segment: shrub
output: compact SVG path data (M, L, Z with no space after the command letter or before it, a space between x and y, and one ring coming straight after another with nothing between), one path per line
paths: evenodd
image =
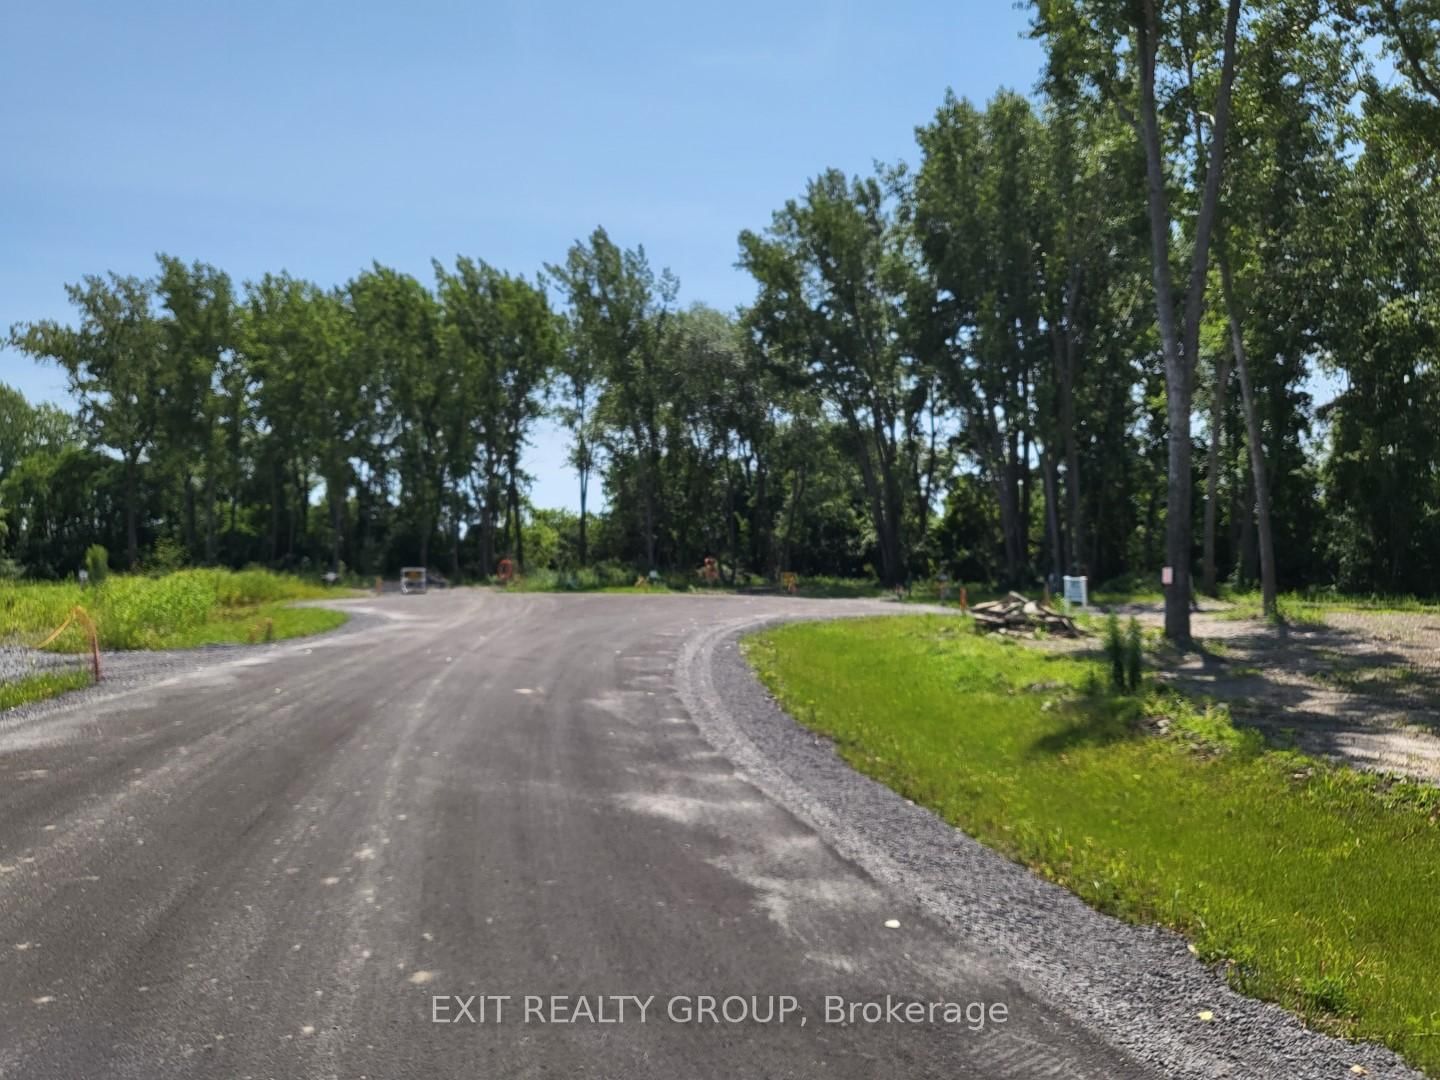
M90 545L86 550L84 557L84 565L90 585L100 585L108 575L109 570L107 549L99 543Z
M259 568L248 568L240 571L190 571L186 573L206 575L212 580L217 602L224 607L249 606L293 598L299 595L324 595L319 588L302 588L295 580Z
M155 542L145 566L145 571L153 575L166 575L178 570L188 564L188 555L183 544L170 537L162 537Z
M315 631L326 618L307 608L304 614L268 608L288 600L315 598L331 595L320 585L258 569L234 572L220 569L188 569L162 577L115 575L87 590L75 582L0 582L0 637L15 634L40 640L66 620L75 605L82 604L98 624L103 649L182 647L208 635L202 628L231 620L240 627L238 640L244 640L243 628L259 608L264 617L284 617L285 625L275 630L277 637ZM85 637L78 625L70 627L54 645L58 651L75 651L85 647Z
M1126 684L1125 645L1117 615L1112 612L1107 617L1105 629L1104 652L1109 664L1111 685L1114 690L1123 692Z
M144 648L152 645L161 636L192 628L205 622L217 604L217 592L213 577L203 571L185 571L158 578L128 577L112 578L101 587L98 604L102 637L109 647L123 649Z
M1125 672L1126 689L1133 692L1140 688L1143 670L1143 638L1140 625L1135 617L1131 616L1128 623L1124 644Z

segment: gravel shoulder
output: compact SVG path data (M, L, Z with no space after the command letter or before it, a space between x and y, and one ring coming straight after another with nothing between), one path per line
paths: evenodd
M332 631L265 644L219 644L190 649L105 651L101 655L102 679L101 683L0 712L0 733L9 732L79 703L93 708L135 689L163 680L223 664L255 662L285 654L310 651L321 642L327 647L333 642L369 630L384 622L386 616L374 605L362 600L305 601L307 605L331 607L348 612L349 620ZM46 652L13 641L0 643L0 682L15 681L44 672L90 668L90 655Z
M1355 1075L1390 1078L1421 1077L1384 1047L1342 1041L1309 1030L1283 1009L1234 994L1219 975L1200 964L1180 937L1162 929L1131 926L1092 910L1067 891L1046 882L842 762L829 741L799 726L776 705L746 664L737 645L741 635L782 619L762 617L712 626L689 639L677 668L677 686L690 714L716 748L731 758L753 783L815 829L842 854L888 888L913 899L964 938L968 947L991 953L1031 990L1085 1023L1111 1043L1169 1078L1282 1077L1304 1080ZM1211 1023L1197 1019L1203 1009L1214 1014Z

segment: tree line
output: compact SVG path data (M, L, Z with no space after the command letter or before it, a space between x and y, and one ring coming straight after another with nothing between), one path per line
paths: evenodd
M150 558L381 570L416 561L475 578L493 573L497 560L686 569L717 555L726 574L872 574L889 583L936 574L1021 585L1078 571L1097 581L1169 568L1167 632L1185 639L1192 591L1259 584L1270 607L1279 588L1330 584L1351 591L1433 593L1440 568L1440 329L1435 252L1440 234L1440 5L1436 1L1036 0L1031 24L1047 62L1032 96L1002 91L982 106L949 95L916 133L918 159L858 176L821 172L765 226L739 235L738 263L756 282L754 301L734 313L679 303L679 281L599 229L531 279L464 258L434 268L430 284L378 264L337 289L274 274L238 287L219 269L162 256L154 277L94 276L68 289L77 319L12 327L11 345L63 368L79 408L73 416L7 396L0 495L10 559L37 574L65 574L98 537L135 566ZM523 450L546 415L565 428L580 499L578 515L529 506ZM1316 383L1336 392L1317 408Z

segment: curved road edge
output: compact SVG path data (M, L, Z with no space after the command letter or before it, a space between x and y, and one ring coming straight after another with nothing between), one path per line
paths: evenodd
M0 711L0 736L81 705L93 708L112 703L136 691L146 690L203 669L228 665L245 666L263 663L281 656L344 644L351 636L383 625L387 617L364 598L337 597L293 602L293 606L316 606L344 612L348 620L332 628L264 643L220 643L180 649L105 650L101 653L103 677L101 681ZM45 654L44 670L68 669L72 664L88 668L88 654ZM26 647L27 655L36 652Z
M1184 939L1166 929L1130 925L1094 910L1069 891L1044 880L843 762L828 739L800 726L778 706L740 654L739 638L764 627L795 620L784 616L758 616L712 624L686 640L675 669L676 689L699 730L757 787L816 830L836 851L886 887L915 900L978 950L996 957L1032 992L1088 1026L1109 1043L1174 1078L1260 1076L1303 1080L1359 1075L1396 1080L1422 1080L1422 1076L1383 1046L1348 1042L1306 1029L1298 1018L1278 1006L1242 996L1190 954ZM1203 1009L1214 1013L1212 1023L1197 1019Z

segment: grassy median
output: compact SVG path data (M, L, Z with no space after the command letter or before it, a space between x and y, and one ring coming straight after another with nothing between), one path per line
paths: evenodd
M76 583L21 582L0 584L0 635L36 645L63 624L76 605L84 608L97 625L101 648L108 650L187 648L209 644L259 642L317 633L341 625L347 617L341 612L321 608L289 606L295 600L333 596L335 592L299 579L262 570L236 571L195 568L160 576L114 576L97 585L83 586ZM73 624L49 647L55 651L78 652L88 648L88 636L79 624Z
M967 619L929 616L796 624L760 633L746 641L747 655L768 687L799 722L833 738L846 761L1102 909L1131 921L1160 923L1184 933L1204 960L1222 964L1236 989L1283 1004L1332 1033L1386 1043L1420 1066L1440 1075L1440 936L1435 929L1440 890L1440 790L1327 765L1265 746L1255 733L1233 727L1222 708L1204 708L1150 689L1129 697L1112 694L1099 663L975 635Z

